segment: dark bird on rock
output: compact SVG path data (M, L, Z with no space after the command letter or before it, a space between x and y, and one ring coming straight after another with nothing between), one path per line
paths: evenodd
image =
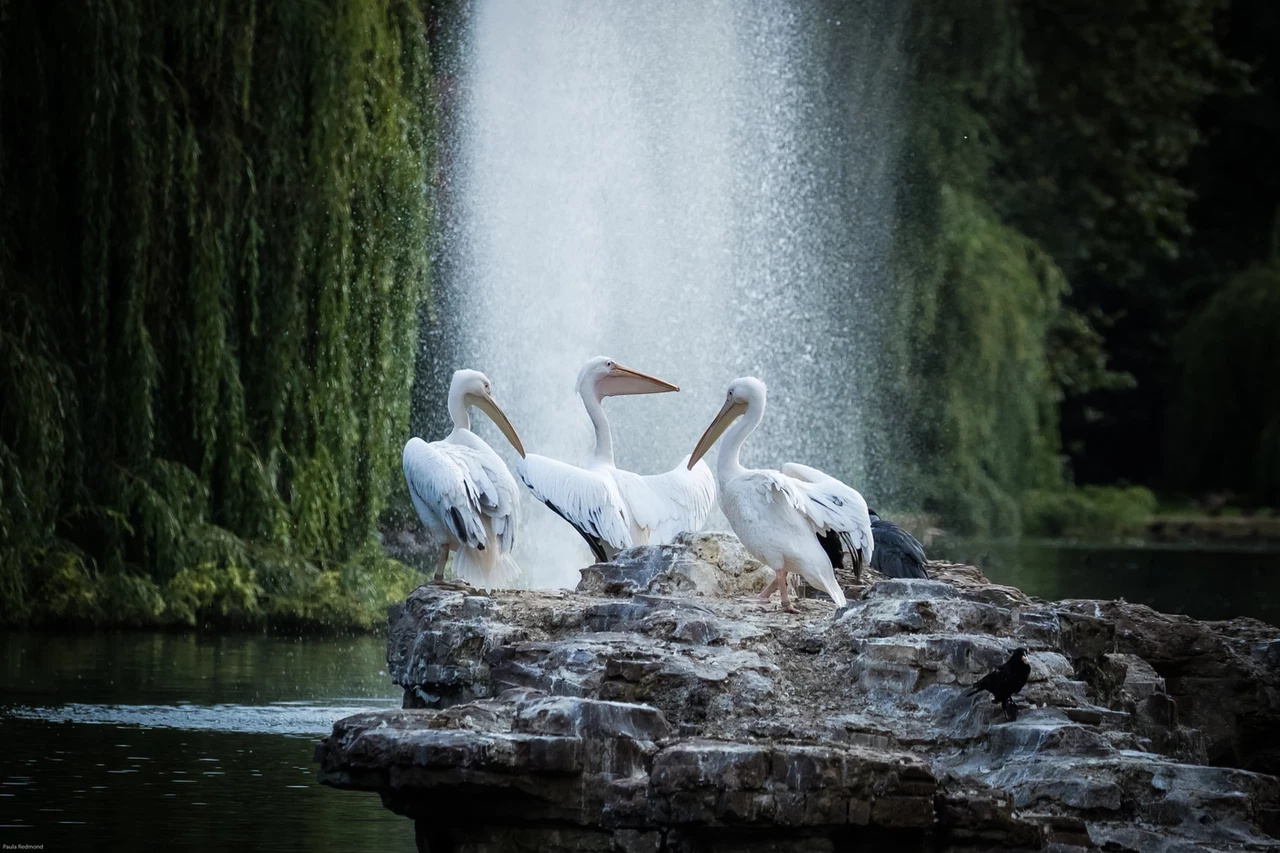
M1011 721L1016 719L1017 709L1011 697L1023 689L1028 679L1030 672L1029 658L1026 649L1019 648L1014 650L1009 660L986 675L971 688L967 695L972 696L985 690L991 693L994 701L1000 704Z
M923 547L917 539L897 524L880 519L873 508L869 512L874 545L870 566L886 578L929 578L923 566L927 560Z

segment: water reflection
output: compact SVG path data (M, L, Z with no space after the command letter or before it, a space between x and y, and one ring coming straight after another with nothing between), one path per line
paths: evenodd
M1280 548L1214 547L1144 543L1126 544L1036 540L944 539L928 548L930 557L980 565L991 580L1016 586L1028 594L1049 600L1073 598L1119 599L1147 604L1157 610L1211 620L1250 616L1280 626Z
M64 637L0 633L0 843L44 844L46 850L300 850L341 853L414 851L411 823L383 809L376 797L317 786L312 761L313 742L338 718L361 708L398 706L399 696L385 672L383 639L212 637L155 633L99 634ZM1280 551L1079 545L1070 543L953 540L932 545L931 556L978 562L991 578L1044 598L1129 598L1166 611L1210 619L1249 615L1280 624Z
M0 842L45 845L45 849L112 850L226 850L413 851L412 824L384 810L376 797L317 786L312 755L315 740L338 718L361 708L398 706L399 699L386 674L382 638L290 640L260 637L204 637L168 634L104 634L58 637L14 633L0 635L0 723L6 746L0 753Z

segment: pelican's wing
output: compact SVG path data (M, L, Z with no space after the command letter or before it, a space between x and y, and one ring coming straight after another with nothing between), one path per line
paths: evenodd
M874 569L889 578L929 578L924 568L926 556L922 546L911 534L896 524L882 519L872 522L872 531L876 545L871 564Z
M519 489L514 478L505 464L492 448L477 437L477 444L470 447L471 453L460 454L459 458L467 467L469 476L477 487L483 513L490 519L493 532L497 538L503 552L510 553L514 550L519 519Z
M424 523L430 525L429 517L437 518L465 545L481 549L488 544L483 515L483 503L486 486L492 490L492 483L477 483L470 474L473 466L478 464L477 453L470 448L439 442L428 443L415 436L405 445L402 459L404 472L413 503Z
M610 477L536 454L530 454L518 463L517 471L521 479L534 495L576 529L588 543L597 559L603 562L607 557L604 551L603 542L619 550L632 546L630 518L622 498Z
M849 486L817 469L795 463L788 463L781 467L782 474L791 479L805 498L802 510L814 525L817 534L836 533L853 556L855 572L859 575L862 566L870 562L874 551L874 542L867 504L861 495Z
M765 504L779 499L799 513L808 523L828 558L815 565L811 564L801 569L803 575L810 584L825 591L839 607L847 602L834 572L840 558L840 536L815 519L814 503L807 491L808 483L776 471L752 470L733 479L733 489L749 488L765 498ZM769 524L771 520L765 512L743 515L742 510L761 503L755 501L738 502L736 517L730 516L731 523L753 525L758 523Z
M716 486L714 476L705 462L701 461L691 470L687 470L688 455L674 469L662 474L644 476L621 470L614 471L618 489L630 508L637 526L649 530L649 544L666 544L672 542L683 531L697 532L702 526L716 501Z

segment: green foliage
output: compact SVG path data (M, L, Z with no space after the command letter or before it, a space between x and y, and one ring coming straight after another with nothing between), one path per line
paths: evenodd
M175 621L194 626L216 614L220 621L242 623L259 614L259 598L264 590L257 584L255 571L234 565L222 566L207 562L192 568L184 568L168 581L165 594Z
M1056 268L1033 243L1002 224L973 194L944 184L940 187L938 244L930 276L917 268L912 294L918 301L910 355L915 393L919 395L916 442L933 450L930 468L919 473L926 510L939 513L960 529L1007 532L1019 530L1018 497L1023 489L1060 483L1055 416L1057 390L1050 377L1046 350L1049 331L1059 311L1063 280Z
M1133 377L1108 365L1109 312L1095 285L1111 288L1134 281L1155 260L1171 257L1185 229L1189 192L1180 174L1201 138L1192 111L1209 93L1240 80L1241 69L1223 57L1213 19L1226 0L1177 0L1173 4L993 0L982 4L915 3L908 20L906 53L914 62L914 89L900 170L893 306L885 324L887 403L910 428L900 431L892 458L917 460L905 472L923 507L965 532L1016 533L1020 529L1024 493L1061 495L1070 480L1061 451L1058 414L1064 400L1093 392L1131 389Z
M1042 245L1068 277L1073 287L1065 302L1090 321L1111 368L1128 381L1069 384L1061 411L1063 433L1075 477L1088 482L1127 480L1155 482L1179 460L1163 457L1173 338L1204 292L1195 280L1253 263L1257 255L1231 256L1242 244L1205 236L1215 229L1241 234L1245 217L1260 221L1246 199L1265 193L1275 122L1262 116L1233 131L1214 114L1247 91L1249 70L1241 60L1274 56L1278 17L1267 28L1264 0L1138 0L1134 2L1023 0L1017 4L1021 51L1028 68L1025 85L1014 97L986 101L1003 144L993 202L1005 220ZM1258 50L1240 52L1243 29L1254 29ZM1234 147L1231 138L1249 139L1253 149Z
M987 90L1013 71L999 66L1005 53L981 34L998 31L980 10L967 7L940 14L921 9L914 17L910 50L920 56L943 59L934 65L921 60L919 100L913 108L898 202L902 217L897 233L894 316L888 319L887 374L895 392L884 397L911 414L899 458L926 459L905 471L925 510L943 515L949 525L968 531L1018 532L1020 524L1020 495L1029 488L1052 488L1061 483L1056 414L1060 391L1050 359L1053 335L1069 316L1061 304L1067 281L1049 256L1035 243L1005 223L986 199L991 195L988 174L1000 147L988 119L968 105L969 90Z
M269 615L362 624L403 581L396 570L367 557L398 463L398 440L407 428L418 306L427 296L429 68L421 10L409 0L166 2L159 0L68 1L8 6L0 90L0 406L0 610L5 621L132 622L256 621ZM293 554L300 566L286 583L271 554Z
M1280 502L1280 354L1280 250L1272 260L1237 275L1193 317L1175 344L1180 379L1171 417L1171 458L1179 460L1175 483L1190 488L1228 487L1268 504Z
M1006 95L984 99L984 110L994 114L1002 144L997 205L1007 219L1044 246L1078 286L1094 277L1109 287L1133 282L1151 262L1175 257L1187 232L1187 209L1193 195L1182 174L1194 149L1205 142L1194 112L1208 94L1243 83L1245 67L1226 58L1214 25L1230 0L1135 0L1118 3L1111 0L1023 0L1010 9L1010 22L1026 72ZM1081 291L1090 306L1095 293Z
M1051 537L1058 537L1068 534L1082 534L1096 536L1112 536L1139 531L1157 508L1157 499L1149 489L1142 487L1085 486L1078 488L1059 490L1031 490L1023 496L1023 529L1027 534Z

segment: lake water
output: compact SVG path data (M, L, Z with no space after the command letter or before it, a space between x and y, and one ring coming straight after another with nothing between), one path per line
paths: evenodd
M382 637L289 639L258 636L213 637L162 633L106 633L72 636L0 632L0 844L43 844L45 850L307 851L311 853L411 853L414 849L412 823L383 809L377 796L317 786L312 756L315 743L337 719L362 708L398 708L401 696L386 675ZM1280 551L1072 545L1062 543L953 540L930 547L931 556L977 562L994 581L1012 584L1042 598L1120 597L1203 618L1250 615L1280 624Z
M334 853L410 853L415 850L412 823L383 809L377 795L339 791L318 785L312 756L315 743L338 718L362 708L398 708L401 694L385 673L385 641L379 637L286 639L257 636L212 637L153 633L111 633L68 636L0 632L0 844L44 844L43 850L326 851Z
M1165 613L1180 613L1209 621L1247 615L1280 626L1280 547L1206 546L1149 543L1107 544L1035 540L980 540L944 539L928 548L929 557L979 565L991 581L1011 585L1047 601L1071 598L1123 599L1148 605Z

